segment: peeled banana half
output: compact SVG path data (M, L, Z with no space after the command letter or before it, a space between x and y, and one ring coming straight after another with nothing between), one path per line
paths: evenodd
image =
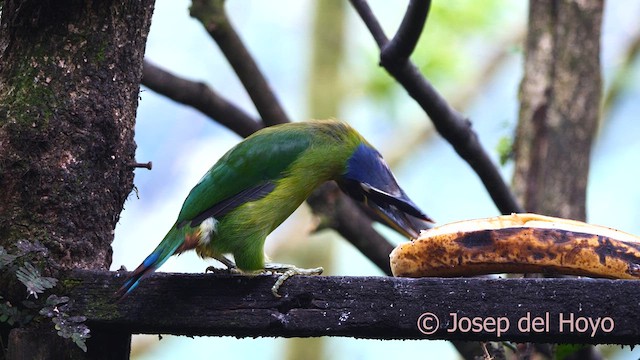
M470 276L500 273L548 273L622 279L640 279L640 237L610 228L592 225L577 221L533 214L513 214L489 218L464 221L447 224L422 232L418 239L399 245L390 254L391 268L394 276L409 277L437 277Z

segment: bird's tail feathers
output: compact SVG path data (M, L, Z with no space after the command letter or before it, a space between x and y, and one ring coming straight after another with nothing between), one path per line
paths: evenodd
M136 288L141 280L155 271L170 258L184 242L184 236L183 231L174 226L156 248L128 277L120 289L115 293L115 297L120 301Z

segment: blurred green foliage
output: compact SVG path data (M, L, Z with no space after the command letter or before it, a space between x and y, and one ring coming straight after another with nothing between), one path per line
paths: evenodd
M509 160L513 158L513 140L511 136L502 136L499 140L496 146L496 151L499 157L499 162L502 166L506 165Z
M491 51L498 51L493 44L500 43L499 39L503 39L517 23L514 23L513 14L527 6L521 2L497 0L475 1L469 0L432 1L430 12L421 38L411 58L430 82L446 97L460 87L464 87L466 81L482 68L482 61ZM379 53L371 53L371 67L364 83L367 94L382 102L395 101L394 93L400 87L386 72L380 71L377 65ZM390 38L393 34L387 34Z

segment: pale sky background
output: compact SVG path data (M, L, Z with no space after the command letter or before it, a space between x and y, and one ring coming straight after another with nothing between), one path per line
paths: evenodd
M172 225L189 190L219 157L240 140L238 136L186 106L177 104L143 88L136 127L137 157L138 162L153 161L153 171L137 169L135 178L139 199L134 195L128 200L116 230L112 270L124 265L132 270L152 251ZM310 27L314 2L309 0L247 1L228 0L228 11L233 23L260 66L290 117L295 120L308 119L306 87L311 32ZM588 196L588 221L640 235L640 193L639 180L640 140L638 133L640 106L640 64L636 63L626 93L594 144ZM425 212L441 223L499 214L476 175L445 141L436 136L412 152L412 156L399 167L393 169L402 187ZM189 0L157 0L147 48L147 59L183 77L206 82L224 96L252 114L256 113L241 85L217 47L199 24L188 16ZM487 83L482 92L464 112L471 120L484 146L497 160L496 145L501 137L511 134L516 123L518 110L517 92L522 73L522 52L513 51L500 71ZM284 357L285 339L194 338L165 336L161 342L156 336L136 336L134 346L154 346L138 359L210 358L259 359L279 359ZM445 341L390 341L325 338L332 359L385 359L404 353L454 359L458 356ZM630 36L638 32L640 1L608 1L603 28L602 60L605 80L620 66L621 54ZM372 99L352 97L336 117L350 122L384 154L395 141L387 134L395 124L379 121L383 116ZM381 275L380 271L345 241L322 234L314 236L333 245L337 256L329 272L341 275ZM372 38L352 8L348 7L348 64L357 72L357 65L372 60L362 54L377 52ZM369 1L389 35L402 19L407 3L378 1ZM169 260L160 270L174 272L202 272L210 264L191 253ZM402 125L424 126L429 120L406 95L395 113ZM526 1L503 0L512 10L513 24L524 26L527 16ZM297 230L288 230L288 221L267 242L268 254L280 242L294 238ZM382 231L396 242L402 241L401 237L381 227ZM506 179L510 179L512 167L501 168ZM628 358L639 358L640 350L636 349Z

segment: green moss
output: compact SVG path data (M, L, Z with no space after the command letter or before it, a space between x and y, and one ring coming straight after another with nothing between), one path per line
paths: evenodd
M54 114L52 109L55 105L57 101L53 90L48 86L48 81L52 81L43 75L48 72L42 70L41 67L48 66L46 58L35 58L33 57L13 66L13 76L9 77L13 80L12 86L9 86L6 94L3 94L7 101L7 121L14 122L22 131L33 132L41 131L37 128L47 125Z
M106 55L107 49L109 46L109 42L105 39L101 39L103 40L99 41L99 45L95 52L95 56L94 59L96 63L101 64L106 60Z
M87 304L85 309L91 309L91 318L94 319L106 320L117 319L121 317L118 307L114 300L112 296L93 297Z
M59 283L58 287L59 286L63 287L66 291L68 291L82 284L82 281L78 279L70 278L66 278L68 279L62 279Z

